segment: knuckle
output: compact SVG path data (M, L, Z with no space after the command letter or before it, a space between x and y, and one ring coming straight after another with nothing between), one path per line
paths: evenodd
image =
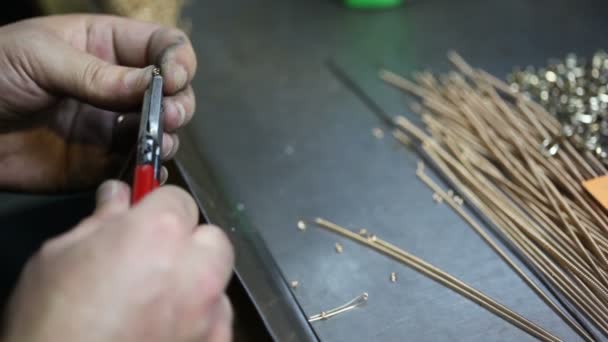
M46 240L41 246L38 252L34 256L33 261L37 263L41 262L48 259L57 254L57 252L61 249L60 244L59 238L51 238L53 239Z
M191 212L192 208L187 207L191 205L187 201L193 201L184 190L171 186L164 186L159 189L154 191L150 196L145 199L140 207L141 209L137 208L132 218L137 224L138 228L138 234L148 235L152 229L155 236L163 236L167 238L181 238L187 235L191 235L196 223L192 215L199 213Z
M102 64L98 61L92 59L85 64L81 77L81 81L84 88L85 94L88 97L93 97L98 89L104 89L103 85L105 81L106 77L103 68Z
M186 194L185 191L178 187L172 185L168 185L160 188L157 192L158 196L163 197L163 201L167 203L167 205L180 206L181 204L182 197L185 197Z
M198 215L198 207L192 196L182 188L175 186L170 185L162 187L160 191L167 194L167 198L171 199L170 207L174 208L175 212L180 212L187 216L192 215Z
M161 227L179 227L181 224L181 219L179 215L174 211L170 210L167 209L160 212L159 213L157 217L158 225Z
M40 252L30 257L25 264L21 272L21 279L27 278L31 279L33 278L35 279L40 277L44 272L46 268L48 270L49 260L40 255ZM46 283L49 284L48 280Z
M167 186L163 187L163 190L168 193L173 197L178 198L180 199L185 197L189 197L188 193L184 190L182 188L172 185Z
M220 252L222 257L223 264L229 266L232 268L234 264L235 258L234 250L232 244L229 239L225 232L220 228L214 225L205 225L200 228L207 230L207 234L209 234L209 238Z
M53 257L72 246L76 240L74 238L80 234L94 230L102 224L102 219L94 215L84 219L75 227L71 230L49 239L43 242L40 247L37 254L42 260L45 260Z
M166 238L179 238L185 235L187 230L184 226L183 220L177 212L170 210L163 210L155 216L153 221L155 233L156 234Z
M102 223L103 221L102 215L99 215L99 212L94 212L93 215L90 216L80 221L81 222L77 225L79 226L92 225L98 225Z

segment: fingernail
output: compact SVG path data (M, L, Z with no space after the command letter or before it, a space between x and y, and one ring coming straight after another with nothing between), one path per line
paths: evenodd
M173 139L171 135L165 134L163 137L162 156L164 158L168 157L171 153L172 152L174 147L174 143Z
M149 67L147 67L143 69L134 69L126 73L124 77L124 82L126 87L131 90L138 89L143 85L147 85L150 81L152 74Z
M163 166L161 169L160 176L160 184L163 185L165 184L168 178L168 172L167 168Z
M175 107L175 111L177 111L179 116L179 111L176 106L175 101L165 98L164 100L163 98L163 104L162 106L164 113L170 113L173 112L173 108ZM166 114L164 115L167 116ZM179 122L179 117L178 119Z
M180 143L179 138L180 137L176 134L173 134L172 137L173 143L173 147L171 151L171 154L174 155L176 154L179 148Z
M113 199L116 194L117 194L118 190L118 183L115 181L111 180L103 183L98 189L96 195L96 200L98 204L105 203Z
M174 65L173 70L174 68L173 75L174 80L176 87L176 89L182 89L186 84L188 77L188 75L184 67L180 65Z
M181 103L177 102L176 105L179 116L178 125L180 128L185 123L186 117L185 109L183 105Z

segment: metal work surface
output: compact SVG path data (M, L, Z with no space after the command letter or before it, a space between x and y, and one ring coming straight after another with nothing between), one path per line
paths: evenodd
M436 71L447 71L446 51L456 49L472 64L502 77L515 65L544 64L548 58L571 52L590 56L596 49L608 46L608 5L598 0L473 1L431 0L410 1L401 9L377 12L349 11L330 0L227 0L192 2L187 12L193 23L193 41L199 56L199 74L195 80L198 102L197 115L183 136L179 162L189 176L187 180L210 221L224 225L238 249L237 273L274 334L282 341L314 339L299 308L308 316L336 307L364 292L370 293L367 305L331 319L310 325L321 341L531 341L528 335L450 290L381 255L312 226L302 233L295 227L298 220L320 216L354 229L363 227L455 275L569 342L578 339L456 215L444 205L434 204L430 191L414 177L418 155L396 143L371 111L329 72L325 62L332 57L388 112L416 118L405 110L407 98L377 80L376 71L382 65L403 74L426 68ZM0 194L0 223L5 233L2 246L4 283L12 284L25 260L45 238L77 223L83 214L93 210L91 193L59 198ZM379 141L370 132L375 126L385 129L385 137ZM338 254L334 248L336 241L342 243L344 253ZM12 285L3 285L0 289L4 299ZM292 291L287 283L297 279L299 287ZM397 272L397 283L390 282L390 272Z
M193 18L193 41L200 58L199 77L194 81L200 109L186 133L194 147L179 155L182 162L202 157L208 161L226 199L242 220L226 230L235 236L259 233L287 281L298 280L300 285L293 292L307 316L339 305L366 291L370 294L367 306L312 325L322 341L453 341L531 340L528 335L457 294L375 252L310 226L304 233L296 229L298 219L320 216L353 228L363 227L448 271L564 339L577 340L573 332L552 313L496 255L447 207L433 203L430 191L415 178L416 153L398 146L388 133L381 141L372 136L371 129L383 124L326 69L327 58L335 58L388 112L414 116L405 110L406 97L378 81L375 73L381 64L403 74L422 69L447 71L446 51L457 49L470 63L502 77L515 65L544 64L548 58L572 51L587 56L608 43L608 6L599 1L522 1L482 1L422 0L409 2L401 9L383 12L351 12L328 0L292 1L268 0L228 0L193 3L187 13ZM339 241L345 250L337 255L333 245ZM207 175L197 175L195 170L187 170L194 181ZM389 281L391 271L399 274L396 284ZM251 251L236 250L242 258ZM272 303L257 303L270 308Z

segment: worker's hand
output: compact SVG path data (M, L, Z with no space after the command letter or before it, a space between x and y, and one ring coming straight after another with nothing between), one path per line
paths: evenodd
M38 253L27 264L9 304L3 334L0 338L2 342L185 342L204 341L211 342L230 341L232 314L230 303L224 292L232 271L233 253L229 241L221 230L213 226L197 226L198 210L192 198L182 190L169 186L155 190L130 210L128 186L113 180L103 184L98 193L98 205L95 213L71 231L46 243Z
M35 191L77 190L93 186L109 176L116 176L136 138L139 107L151 79L152 65L160 66L164 79L165 134L163 138L163 157L168 159L177 151L178 141L174 132L190 120L194 111L195 101L191 83L196 67L196 58L190 42L184 33L179 30L117 17L84 15L70 15L31 19L0 28L0 189Z

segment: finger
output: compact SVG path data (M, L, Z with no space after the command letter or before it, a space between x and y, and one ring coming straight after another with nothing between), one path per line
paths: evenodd
M189 249L185 250L178 268L179 289L177 293L181 294L182 309L179 330L190 337L207 335L215 324L220 311L225 289L231 275L234 258L231 246L225 234L218 228L214 226L201 226L193 233Z
M216 334L217 326L226 325L230 326L232 323L232 307L228 298L225 294L220 294L217 300L204 310L194 307L190 304L190 309L194 308L194 311L178 311L179 318L176 329L180 341L209 341L209 336Z
M195 110L195 99L193 89L189 85L186 89L173 96L164 98L164 127L166 131L172 132L182 127L191 120Z
M38 56L34 64L42 62L44 66L34 76L44 88L52 92L59 92L82 101L104 109L113 110L126 110L139 104L151 80L153 67L139 68L132 68L115 65L102 60L92 55L78 50L66 43L57 40L52 42L48 41L44 42L45 46L41 50L46 52L44 57Z
M148 58L148 50L151 37L158 30L168 29L156 23L145 22L123 17L107 15L92 15L85 18L85 26L88 32L96 32L95 28L102 28L107 31L111 32L111 39L105 41L114 49L114 54L118 63L122 65L134 67L143 67L157 62ZM89 35L87 38L92 39L96 38Z
M161 167L160 178L160 185L164 185L167 182L168 178L168 171L166 167L164 166Z
M196 57L190 41L185 33L178 29L116 16L88 16L86 26L90 33L90 27L101 26L112 32L112 42L115 54L119 63L127 66L142 67L154 63L164 69L163 74L167 79L166 91L171 94L182 88L193 79L196 69ZM176 82L184 76L172 77L179 70L178 66L184 69L187 82Z
M163 161L164 160L169 160L173 158L177 152L179 147L179 139L177 134L171 134L163 133L162 149L161 147Z
M225 233L218 227L211 225L204 225L195 230L192 236L192 248L188 259L190 260L188 269L184 269L185 275L193 286L191 294L200 300L200 307L204 307L216 301L224 292L229 280L230 280L234 263L234 252L231 244Z
M155 229L176 231L179 234L191 234L198 223L199 217L199 210L192 196L182 189L174 186L169 185L158 188L146 196L134 206L130 214L133 222L142 222L146 224L139 224L146 234L154 234L153 230Z
M88 32L94 32L90 28L96 26L102 26L111 31L114 53L118 62L125 65L140 67L150 64L154 64L161 67L162 74L165 79L164 90L167 95L172 95L185 88L191 81L195 74L197 65L195 53L191 43L186 34L181 30L119 17L109 16L91 16L87 21Z
M215 324L211 328L210 332L209 332L204 340L208 342L228 342L232 341L233 329L233 311L232 306L228 297L223 295L220 307Z
M40 18L36 19L38 23L45 25L47 30L55 32L67 41L74 37L74 32L78 30L86 32L87 51L94 54L99 50L103 50L103 54L113 53L117 62L122 65L133 67L141 67L160 62L165 51L169 48L174 46L184 50L178 54L189 55L178 58L187 62L184 66L187 70L191 70L193 75L196 67L196 61L193 50L186 34L177 28L167 27L156 23L146 22L118 16L106 15L96 15L69 14Z
M140 116L133 113L120 114L115 121L113 134L112 135L112 142L110 150L116 152L126 152L132 150L137 141L137 134L140 121ZM164 160L167 160L173 158L179 147L179 138L177 134L164 133L162 138L161 155Z
M108 180L99 187L96 194L96 207L93 216L99 219L106 219L127 211L129 209L130 201L130 189L125 183L115 180Z
M133 67L142 67L152 64L147 57L147 49L149 40L152 34L163 27L157 23L145 22L117 16L107 15L101 15L65 14L36 18L37 24L45 26L45 30L54 32L67 41L101 58L108 55L114 55L112 59L122 65ZM85 38L74 41L74 36L80 37L85 34Z
M190 41L188 37L180 30L163 28L154 32L150 39L148 47L148 59L160 67L164 80L164 91L166 95L173 95L182 90L191 82L195 74L197 65L196 56Z
M110 149L112 152L124 154L133 149L137 141L137 132L139 125L140 116L136 114L121 114L117 119L114 128L111 147ZM175 134L163 133L161 151L161 156L163 160L168 160L173 158L177 152L179 147L179 137Z

